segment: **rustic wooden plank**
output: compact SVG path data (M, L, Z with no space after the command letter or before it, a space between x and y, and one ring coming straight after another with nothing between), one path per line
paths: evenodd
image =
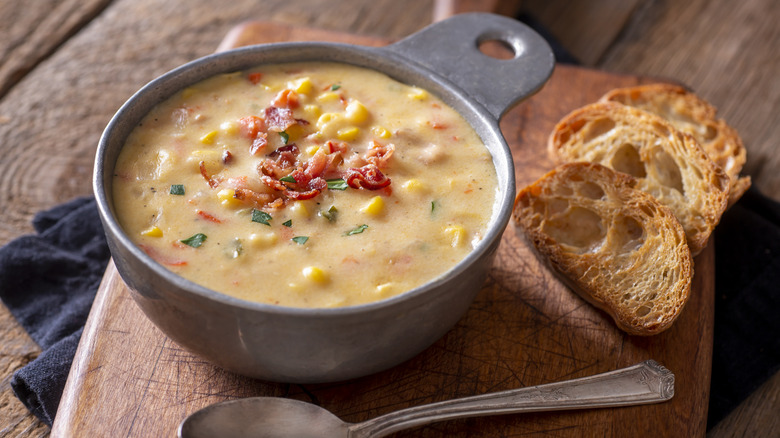
M780 13L780 3L774 0L748 0L737 2L726 0L695 0L686 2L652 2L637 10L625 32L607 52L598 66L610 71L625 72L670 78L683 82L719 108L719 115L739 131L748 150L746 173L752 176L754 184L766 194L780 201L780 156L776 142L780 135L780 125L777 121L777 110L780 106L780 88L777 80L780 69L780 27L777 20Z
M522 7L523 11L543 24L546 29L580 62L586 66L595 66L626 25L632 14L641 0L524 0ZM641 72L632 71L631 74L638 74Z
M433 21L438 21L456 14L470 12L487 12L500 14L508 16L516 16L524 1L520 0L435 0L433 7Z
M0 15L3 21L3 37L0 41L0 98L24 76L40 62L52 53L65 41L104 9L112 0L66 0L62 1L46 0L33 0L31 1L9 1L0 3Z
M780 374L779 372L762 385L741 404L725 418L708 432L707 437L713 438L763 437L780 431L780 418L777 414L780 410Z

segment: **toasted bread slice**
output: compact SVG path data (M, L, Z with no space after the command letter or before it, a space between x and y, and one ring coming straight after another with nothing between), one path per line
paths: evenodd
M708 157L702 148L690 135L680 132L663 119L648 112L613 102L597 102L574 111L559 122L550 137L548 146L552 157L561 163L580 161L595 162L634 176L638 181L638 188L654 196L663 204L670 208L684 228L692 254L696 255L705 247L711 234L727 205L730 183L728 175Z
M729 206L737 201L751 185L750 176L739 177L746 160L746 150L737 131L723 120L716 117L716 108L702 98L680 86L668 84L651 84L612 90L603 96L600 100L616 102L653 113L667 120L677 129L693 136L704 149L708 156L726 172L731 179L731 188L729 196Z
M541 257L569 286L586 300L609 314L621 330L634 335L653 335L666 330L677 318L689 296L693 271L691 256L683 229L671 210L659 203L655 198L636 188L637 180L630 176L597 164L580 162L561 165L518 193L512 217Z

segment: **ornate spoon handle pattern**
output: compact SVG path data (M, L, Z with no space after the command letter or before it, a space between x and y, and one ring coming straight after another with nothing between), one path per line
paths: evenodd
M652 359L629 367L588 377L440 402L393 412L349 427L349 437L381 437L400 430L451 419L501 414L606 407L655 403L671 399L674 394L674 374Z

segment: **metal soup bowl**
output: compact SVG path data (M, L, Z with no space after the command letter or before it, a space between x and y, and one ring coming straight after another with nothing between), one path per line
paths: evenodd
M319 42L269 44L246 47L207 56L177 68L147 84L121 107L105 130L99 142L93 178L94 190L114 263L136 302L150 320L177 344L219 366L240 374L272 381L306 383L337 381L359 377L387 369L416 355L445 334L463 316L483 284L511 214L515 191L514 162L497 123L508 108L539 90L551 74L555 60L548 45L539 35L515 20L491 14L463 14L432 25L395 44L378 48ZM499 191L485 237L471 253L445 274L405 293L374 303L338 308L292 308L245 301L205 288L175 274L153 260L131 241L116 219L112 191L112 180L118 155L131 131L154 106L194 83L219 74L243 70L261 65L299 61L334 61L377 70L403 83L414 84L436 95L462 115L482 139L492 156L498 179ZM477 46L485 40L499 40L516 52L512 60L500 60L482 54Z

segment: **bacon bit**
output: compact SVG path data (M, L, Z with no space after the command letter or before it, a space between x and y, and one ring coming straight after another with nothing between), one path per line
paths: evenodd
M200 161L199 166L201 175L202 175L207 182L208 184L211 188L215 188L220 184L218 183L220 182L208 175L205 165L205 161Z
M155 248L145 245L139 245L140 248L149 256L156 261L162 264L170 266L185 266L188 262L184 260L176 259L164 256L158 252Z
M309 190L305 191L291 190L286 190L285 195L292 199L299 200L304 200L313 198L320 194L323 189L327 188L327 182L323 179L318 177L313 179L306 184Z
M275 200L274 196L269 194L261 193L255 191L250 189L242 188L236 188L235 191L234 198L248 204L258 207L264 207Z
M222 223L222 221L214 216L208 213L198 209L197 213L199 216L208 221L215 223Z
M277 209L281 208L285 206L285 200L282 198L278 198L276 199L265 206L266 209ZM286 227L282 227L281 233L284 234L284 230L290 230ZM289 240L290 235L287 240ZM292 231L290 231L291 235Z
M345 180L349 186L356 189L363 188L369 190L378 190L391 184L391 180L383 174L376 165L370 163L360 168L349 168L345 173Z
M248 75L248 79L252 84L257 85L261 80L263 75L259 72L253 72L255 73L251 73Z
M324 145L328 153L341 152L346 153L349 148L348 144L344 142L336 142L329 140Z
M432 103L431 106L434 108L439 109L442 107L437 103Z
M267 143L267 134L261 131L255 138L252 143L250 147L250 154L255 155L260 151L266 147Z
M290 126L296 123L296 121L291 110L286 108L278 108L274 106L265 108L265 122L268 130L271 131L282 132Z
M283 176L280 172L284 172L297 163L297 158L300 152L296 144L295 143L283 146L270 153L268 156L275 159L275 162L266 160L261 165L265 166L265 163L274 164L273 169L276 172L270 173L264 173L268 175L274 174L277 178Z
M381 168L385 167L388 161L393 154L395 149L394 144L389 144L384 146L373 140L372 139L370 148L366 154L366 159L369 163Z
M241 134L248 138L253 139L257 137L258 133L265 131L266 127L265 120L257 116L245 116L247 117L240 118L238 122L240 123Z
M298 118L296 118L295 121L296 122L300 125L302 126L306 126L310 124L310 122L304 119Z
M336 178L341 178L341 172L339 167L344 161L341 152L335 152L337 153L327 154L328 161L324 171L322 172L321 176L327 179Z
M221 157L224 164L228 164L233 161L233 156L230 151L226 150L224 151L223 152L222 157Z
M274 190L281 191L287 190L287 187L279 180L267 175L260 176L260 178L263 183Z
M310 180L320 176L326 168L329 163L329 159L322 149L320 149L311 157L307 161L304 165L305 173L306 177ZM297 177L295 181L298 181Z
M284 107L292 109L299 107L299 97L297 93L293 90L289 89L285 89L278 93L277 95L271 103L275 107L281 108Z

